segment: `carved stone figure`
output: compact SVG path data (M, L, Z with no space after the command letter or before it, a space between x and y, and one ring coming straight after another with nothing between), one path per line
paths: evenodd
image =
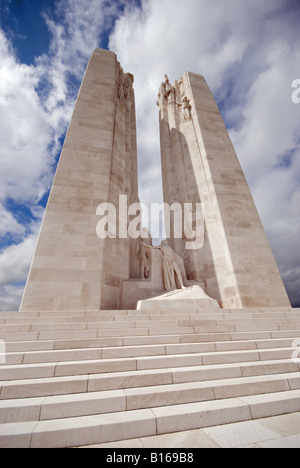
M186 97L184 97L182 103L182 109L183 119L186 120L190 120L192 116L191 113L191 107L189 99Z
M162 241L161 245L156 247L150 246L143 243L144 247L149 250L160 250L162 254L163 280L164 278L164 289L169 292L178 289L184 289L185 287L184 283L187 281L183 262L180 258L173 250L169 245L167 241Z
M124 100L124 74L122 68L120 68L117 84L117 95L121 102L125 101Z
M182 117L183 121L189 120L192 118L191 109L191 105L189 99L185 96L184 98L183 96L182 104L177 103L178 110L179 109L181 108L182 113Z
M151 254L149 248L152 247L152 239L150 234L147 228L143 228L142 231L142 238L138 239L136 254L139 255L140 259L140 264L141 278L144 279L149 279L150 275L151 267Z
M165 95L166 91L166 89L165 82L162 82L160 87L159 90L159 98Z
M164 281L165 291L171 291L177 289L184 289L183 279L180 268L178 264L175 259L173 249L169 246L167 241L163 241L159 247L163 255L163 265Z
M183 98L185 95L185 91L184 86L183 79L181 78L178 83L179 85L181 98Z
M168 102L172 102L176 100L176 91L174 87L170 84L169 80L168 75L165 75L165 96L168 100Z
M157 106L160 107L162 105L165 98L166 89L165 84L165 82L162 82L159 89L158 100L159 101L156 101Z

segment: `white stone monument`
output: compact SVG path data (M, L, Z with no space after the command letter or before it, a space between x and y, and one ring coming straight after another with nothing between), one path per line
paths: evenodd
M179 80L171 84L167 75L160 86L157 104L159 109L164 200L166 204L177 203L183 210L184 204L201 204L205 207L203 245L198 248L187 249L184 228L179 239L175 237L172 228L169 239L158 247L153 247L150 235L146 234L142 240L126 236L127 220L122 232L116 228L120 221L120 196L126 196L129 204L139 204L138 192L136 127L133 75L124 73L113 52L96 49L89 63L78 97L61 155L21 305L21 310L48 310L127 309L149 307L145 301L151 300L151 307L189 307L190 301L199 307L245 308L254 307L289 307L290 303L250 192L227 131L214 99L203 77L192 73L187 73ZM114 208L116 215L108 224L110 230L105 238L97 237L97 209L99 205Z
M177 211L170 217L172 229L160 246L154 246L149 232L141 227L141 216L131 217L141 208L137 191L136 129L132 75L124 73L114 53L97 49L90 60L78 97L55 177L23 299L20 312L0 312L0 448L54 448L91 446L110 448L177 445L183 441L189 447L228 445L232 434L232 446L245 446L246 441L263 447L271 441L274 447L287 442L281 435L282 426L295 437L300 405L299 360L300 310L292 309L242 171L216 104L202 76L188 73L172 84L166 75L159 92L163 185L166 206L176 205ZM205 207L190 218L190 224L176 216L188 204ZM272 416L272 433L262 425L261 420ZM137 226L140 236L135 236L131 226ZM170 213L165 210L166 224Z

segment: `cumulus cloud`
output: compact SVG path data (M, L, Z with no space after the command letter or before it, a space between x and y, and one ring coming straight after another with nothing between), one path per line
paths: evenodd
M37 91L41 81L41 68L26 65L19 62L10 44L0 29L0 87L0 158L1 162L0 183L0 237L8 236L14 244L0 252L0 309L16 308L21 296L22 286L16 287L8 283L25 282L33 253L32 246L37 238L32 233L31 223L24 220L17 219L7 206L6 200L10 200L27 207L34 218L38 217L37 210L38 204L50 186L53 177L55 158L55 149L56 143L67 123L64 114L65 109L61 109L61 116L54 118L54 114L47 111ZM64 123L59 132L58 125Z
M21 283L26 279L27 275L33 256L36 243L36 235L31 235L26 237L22 243L17 245L12 245L3 251L0 255L0 285L9 285L13 283Z
M25 231L25 227L18 223L18 222L9 211L7 211L0 203L0 217L1 221L0 228L0 235L1 237L7 235L7 234L20 236L24 235Z
M266 57L265 68L258 73L248 93L246 102L241 111L243 118L243 125L238 132L231 132L237 150L241 155L241 159L245 170L249 175L253 184L271 170L281 164L284 171L284 164L290 152L297 148L300 137L300 130L297 121L299 117L299 107L293 103L291 97L292 93L291 84L296 73L295 64L300 62L300 49L284 40L271 43L269 52Z
M0 311L15 311L19 309L19 307L22 297L24 288L23 286L7 285L4 286L0 285Z
M47 153L47 148L50 143L51 134L47 124L47 118L40 103L36 92L37 80L33 67L28 66L18 63L2 31L0 31L0 52L1 56L0 69L1 92L0 97L0 137L1 141L0 154L1 162L0 185L0 199L11 198L21 200L30 200L41 197L45 180L49 177L51 161Z
M56 4L55 18L49 14L45 13L44 17L52 36L49 54L54 62L65 71L70 73L71 70L81 80L83 68L92 51L98 46L104 34L111 29L113 20L120 10L126 4L126 0L118 0L114 2L108 2L103 0L64 0L59 0Z
M53 176L55 160L59 149L59 139L64 133L70 119L79 85L90 55L99 42L103 29L116 10L118 2L103 8L104 1L94 0L61 0L56 3L58 22L45 13L44 17L52 37L48 54L37 57L34 64L30 66L20 63L10 43L0 29L0 136L1 143L0 152L1 164L0 183L0 200L7 198L28 202L39 201L49 188Z

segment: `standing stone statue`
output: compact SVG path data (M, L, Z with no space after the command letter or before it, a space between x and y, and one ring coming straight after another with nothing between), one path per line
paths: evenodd
M169 246L167 241L162 241L161 245L158 247L161 251L163 256L163 267L164 285L166 291L172 291L176 289L184 289L184 284L183 279L180 268L178 264L175 259L173 249Z
M175 101L176 97L176 91L174 87L170 84L169 80L168 75L165 75L165 96L168 100L168 102L172 102Z
M182 100L182 104L177 103L178 110L179 109L181 109L182 113L182 117L183 121L186 121L191 119L192 118L191 109L192 108L190 102L190 101L185 95Z
M164 289L169 292L178 289L184 289L187 282L187 280L183 260L177 255L169 245L167 241L162 241L161 245L156 247L150 246L144 243L143 244L146 249L150 250L159 250L162 255L162 262L164 285Z
M191 107L189 99L186 97L184 97L182 103L182 107L183 119L186 120L190 120L191 118Z
M151 265L151 256L149 248L152 247L152 239L150 234L147 228L142 228L142 237L138 239L137 245L136 252L140 259L140 273L142 279L149 279L150 275Z

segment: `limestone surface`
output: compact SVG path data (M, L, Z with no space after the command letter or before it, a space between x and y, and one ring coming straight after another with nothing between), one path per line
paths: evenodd
M185 239L170 238L169 243L184 260L188 279L198 282L205 282L207 294L218 301L222 307L248 308L253 307L289 307L290 303L246 180L224 123L214 98L203 76L188 71L177 81L171 84L167 75L160 87L158 101L159 111L164 202L168 204L178 203L183 205L188 202L204 204L205 217L205 233L204 244L201 249L186 250Z

